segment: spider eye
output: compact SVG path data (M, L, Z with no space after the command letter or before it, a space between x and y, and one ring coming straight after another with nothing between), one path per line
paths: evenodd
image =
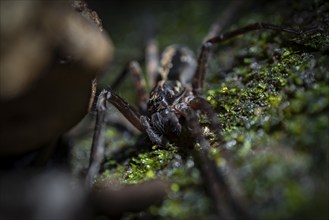
M155 101L157 103L162 102L163 101L163 97L162 96L158 96Z

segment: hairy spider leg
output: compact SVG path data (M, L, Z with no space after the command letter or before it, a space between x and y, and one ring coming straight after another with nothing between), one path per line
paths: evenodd
M216 112L213 109L209 102L203 98L198 96L199 97L194 97L189 103L189 105L192 109L199 110L205 114L209 120L210 124L210 127L212 131L215 131L215 134L218 142L222 142L220 133L221 125L218 120Z
M210 51L212 45L208 41L204 43L203 43L200 54L197 61L197 66L196 71L192 80L192 91L194 95L199 96L202 94L203 85L204 79L206 73L208 61L208 59Z
M136 91L137 89L137 93L138 105L139 109L143 114L146 113L147 109L147 105L148 95L146 88L145 82L143 78L141 69L139 63L135 61L133 61L129 63L129 69L132 76L134 80Z
M139 63L136 61L130 61L126 66L122 72L120 73L111 86L111 90L113 91L117 90L117 89L127 75L129 73L130 73L133 79L135 88L136 88L137 94L137 102L139 110L143 113L146 113L147 106L148 94L146 89L145 82L142 76L142 72Z
M247 5L248 6L247 2L243 0L231 0L226 7L222 10L222 14L221 12L220 15L216 20L211 26L207 35L204 37L203 42L204 42L209 39L214 37L224 29L230 22L231 24L233 19L234 20L236 16Z
M217 44L235 37L252 31L259 30L268 30L284 32L292 34L299 35L307 32L304 32L290 28L287 28L276 25L264 23L253 23L232 31L221 34L209 39L203 43L200 54L198 58L198 65L192 82L193 94L200 95L203 88L204 78L205 77L210 50L213 44Z
M163 145L163 138L154 132L154 131L151 125L146 116L141 116L140 119L141 124L144 126L146 132L152 143L155 143L159 145Z
M104 137L107 118L106 110L107 110L106 104L107 100L107 92L108 91L104 90L99 94L96 105L96 120L94 132L91 149L89 161L89 165L85 181L86 186L88 190L91 190L93 184L96 176L97 176L100 170L101 164L104 158L104 151L105 135Z
M151 38L147 40L146 45L145 54L146 70L147 76L148 88L154 88L154 87L156 84L157 74L158 76L159 57L158 48L156 40L152 38Z
M208 188L216 204L216 209L221 219L237 219L235 218L251 219L248 213L242 205L241 201L238 201L238 197L233 196L232 192L226 182L223 174L217 167L214 161L209 156L209 143L203 135L196 116L194 112L187 109L184 113L189 123L191 129L191 133L198 141L200 148L195 148L193 155L195 160L199 161L200 170L207 182ZM196 97L190 100L189 105L192 109L200 110L205 113L210 121L210 126L216 132L216 136L220 137L219 129L220 125L215 112L213 110L207 101L200 97L202 91L204 79L206 72L207 64L212 44L221 42L242 34L255 30L264 29L280 31L296 34L300 34L301 32L293 29L283 28L279 26L269 24L257 23L256 24L252 24L236 30L219 35L210 39L203 43L198 60L198 64L192 83L192 89L193 93ZM226 151L222 149L223 156L227 159Z
M101 164L104 158L105 129L107 122L107 101L114 105L130 122L133 125L142 132L148 129L143 123L142 117L135 108L121 98L110 89L106 90L105 89L100 92L97 99L96 108L96 120L91 150L88 169L85 180L86 189L90 190L94 182L94 181L100 170Z
M158 65L159 61L158 54L158 49L156 41L153 39L148 39L146 43L145 56L146 63L147 79L147 87L143 75L143 74L139 64L137 61L132 61L128 63L120 74L116 78L112 84L110 88L114 91L118 90L117 89L124 80L128 73L132 75L134 82L135 87L137 91L138 108L144 115L146 112L147 108L146 108L148 96L147 88L152 88L155 86L158 73Z
M216 211L220 219L228 220L239 219L251 219L248 213L241 204L243 203L233 196L232 192L226 182L224 175L221 170L217 168L217 166L213 160L209 156L209 147L210 145L207 139L203 136L201 126L198 124L198 120L195 112L188 108L184 108L186 109L182 109L181 113L187 120L191 130L191 135L196 139L199 144L199 147L195 147L192 154L195 161L199 161L196 164L198 165L204 180L205 180L206 189L215 202Z
M110 89L108 89L107 98L107 100L117 108L128 120L128 121L140 131L143 132L145 131L145 127L141 124L140 119L141 116L139 112L132 106Z

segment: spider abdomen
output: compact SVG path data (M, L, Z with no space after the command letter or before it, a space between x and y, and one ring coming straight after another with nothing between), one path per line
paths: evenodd
M194 73L196 69L197 63L194 57L194 54L189 48L178 45L169 45L163 52L161 58L159 72L162 80L177 80L185 85L191 83Z

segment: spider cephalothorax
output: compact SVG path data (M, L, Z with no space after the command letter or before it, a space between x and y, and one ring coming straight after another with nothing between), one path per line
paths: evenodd
M173 80L164 81L166 80L162 80L157 83L157 84L155 88L151 91L149 101L148 99L147 107L147 111L148 115L150 115L156 112L180 102L186 93L187 92L185 86L184 88L181 82L176 80L172 81Z
M192 93L189 89L184 87L180 81L176 80L162 80L158 82L156 87L152 90L150 94L150 98L147 104L147 116L141 116L141 120L142 124L146 127L146 131L152 142L161 145L167 144L169 140L179 143L180 136L188 136L188 129L186 126L186 121L184 117L185 112L188 107L188 101L191 97Z

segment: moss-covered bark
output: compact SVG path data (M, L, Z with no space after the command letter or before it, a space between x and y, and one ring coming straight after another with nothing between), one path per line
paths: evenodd
M328 56L329 42L328 22L329 14L329 4L323 1L301 2L295 1L291 2L281 1L265 5L261 10L258 3L252 10L244 14L230 29L257 21L267 21L303 29L318 27L322 31L296 36L266 31L250 33L214 48L204 91L204 96L214 108L223 127L222 135L225 142L224 147L233 153L234 170L228 170L227 180L237 192L245 197L249 211L261 219L328 219L328 200L329 120L329 60ZM171 145L166 149L152 148L119 162L111 155L108 164L108 170L103 173L101 180L115 178L124 183L135 183L155 178L167 179L171 185L171 192L163 203L137 215L126 215L127 219L149 216L153 217L183 219L211 219L215 217L211 201L205 193L200 175L191 156L180 154L176 147ZM161 46L176 38L172 43L183 43L181 31L193 26L192 21L204 18L204 13L211 11L209 5L201 1L193 1L189 4L184 4L180 12L174 10L170 26L162 26L157 37ZM193 40L188 40L194 49L208 30L203 26L194 29ZM219 168L225 170L225 161L221 156L217 147L214 143L211 153ZM108 137L110 146L120 144L120 134L112 131ZM125 47L118 43L119 53L124 54ZM189 13L188 20L183 16ZM277 15L274 11L281 11ZM172 32L166 30L177 30Z

